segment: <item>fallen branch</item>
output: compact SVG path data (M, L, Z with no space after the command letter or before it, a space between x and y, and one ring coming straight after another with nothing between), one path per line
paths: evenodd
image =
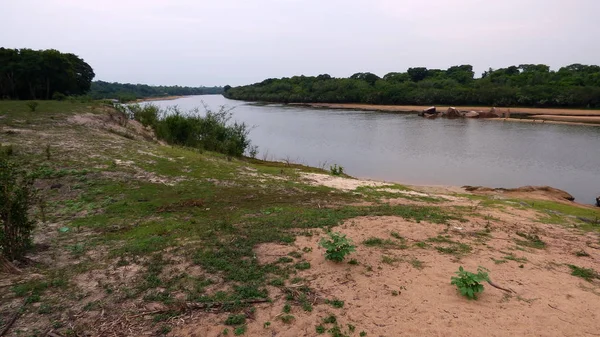
M0 271L13 274L20 274L21 270L16 267L9 261L4 257L0 255Z
M16 321L20 314L21 309L17 310L9 320L2 330L0 332L0 336L4 336L9 330L11 327Z
M504 291L507 292L512 293L516 293L515 291L501 287L502 286L499 286L491 281L492 280L487 280L487 281L491 286Z
M181 312L193 310L206 309L221 308L225 306L232 305L247 304L266 303L272 301L269 299L251 299L249 300L245 300L225 302L196 303L183 303L180 307L176 309L172 307L164 309L144 312L128 317L133 318L149 315L157 314L176 311L177 309L181 311Z

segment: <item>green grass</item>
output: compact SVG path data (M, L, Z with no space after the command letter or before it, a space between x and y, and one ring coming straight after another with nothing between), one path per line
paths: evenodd
M579 267L574 265L567 265L570 267L571 271L571 275L579 277L584 279L587 281L591 281L594 279L600 278L600 276L594 269L588 268Z
M543 249L546 247L546 243L543 241L541 239L538 235L534 234L530 234L519 232L515 233L522 238L525 240L515 239L515 242L519 245L532 248L539 249Z
M376 247L388 249L405 249L409 247L404 243L406 241L403 239L399 242L388 239L384 239L375 237L370 237L362 242L365 246L372 247Z

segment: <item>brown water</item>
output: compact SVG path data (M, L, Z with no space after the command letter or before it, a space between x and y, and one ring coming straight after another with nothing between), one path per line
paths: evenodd
M201 107L203 102L216 110L221 104L234 108L234 119L256 126L249 134L254 144L259 146L259 157L278 160L286 159L313 166L341 164L347 173L354 176L412 184L439 185L478 185L509 188L527 185L549 185L569 192L581 203L592 203L600 193L600 127L542 124L516 123L486 120L439 119L431 120L421 118L416 115L321 109L275 105L260 106L245 102L229 100L219 95L189 96L178 100L152 102L163 107L177 105L183 109Z

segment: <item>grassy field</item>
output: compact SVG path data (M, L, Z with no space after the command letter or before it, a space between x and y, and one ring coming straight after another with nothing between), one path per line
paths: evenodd
M139 125L112 118L113 109L98 102L41 102L34 112L29 111L26 102L0 101L0 142L13 148L12 161L37 174L38 199L31 215L38 220L34 249L25 261L15 264L24 272L17 275L2 275L0 282L0 327L8 323L16 312L19 317L8 332L15 336L44 336L50 331L64 336L97 335L187 335L172 331L182 317L198 312L220 318L220 335L242 335L259 328L249 325L266 308L257 306L284 301L296 312L309 314L314 306L331 307L319 299L318 292L302 275L316 262L308 260L313 248L299 249L266 264L257 257L257 247L268 245L294 247L299 241L321 236L328 230L359 218L399 218L414 224L426 223L447 228L478 219L484 221L489 210L511 207L507 204L487 197L464 198L480 207L453 204L438 196L411 195L406 187L392 184L385 189L360 187L350 191L312 183L303 177L305 173L329 173L312 167L246 158L232 158L219 154L161 144ZM595 233L600 227L577 218L600 219L600 211L549 201L518 207L540 215L539 220ZM459 259L473 250L463 239L434 236L409 249L421 250L431 247L430 254L449 255ZM335 318L326 330L332 336L355 335L370 328L367 323L348 321L354 328L335 325ZM397 234L383 241L372 240L369 249L408 249L407 243ZM284 329L294 322L288 313L257 324L266 329ZM423 263L415 258L395 258L386 253L382 263L391 266L404 261L422 270Z

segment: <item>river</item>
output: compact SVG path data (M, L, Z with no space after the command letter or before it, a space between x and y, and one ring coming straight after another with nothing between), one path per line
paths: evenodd
M352 176L419 185L477 185L512 188L527 185L547 185L567 191L575 197L578 202L592 204L600 193L600 127L572 125L515 123L489 120L455 119L424 119L412 114L385 113L343 110L318 109L278 105L262 105L226 99L220 95L188 96L174 100L151 102L162 107L175 105L184 110L201 107L203 102L214 110L223 105L233 108L234 119L256 127L249 133L253 144L259 147L259 159L288 160L312 166L342 165L346 173Z

